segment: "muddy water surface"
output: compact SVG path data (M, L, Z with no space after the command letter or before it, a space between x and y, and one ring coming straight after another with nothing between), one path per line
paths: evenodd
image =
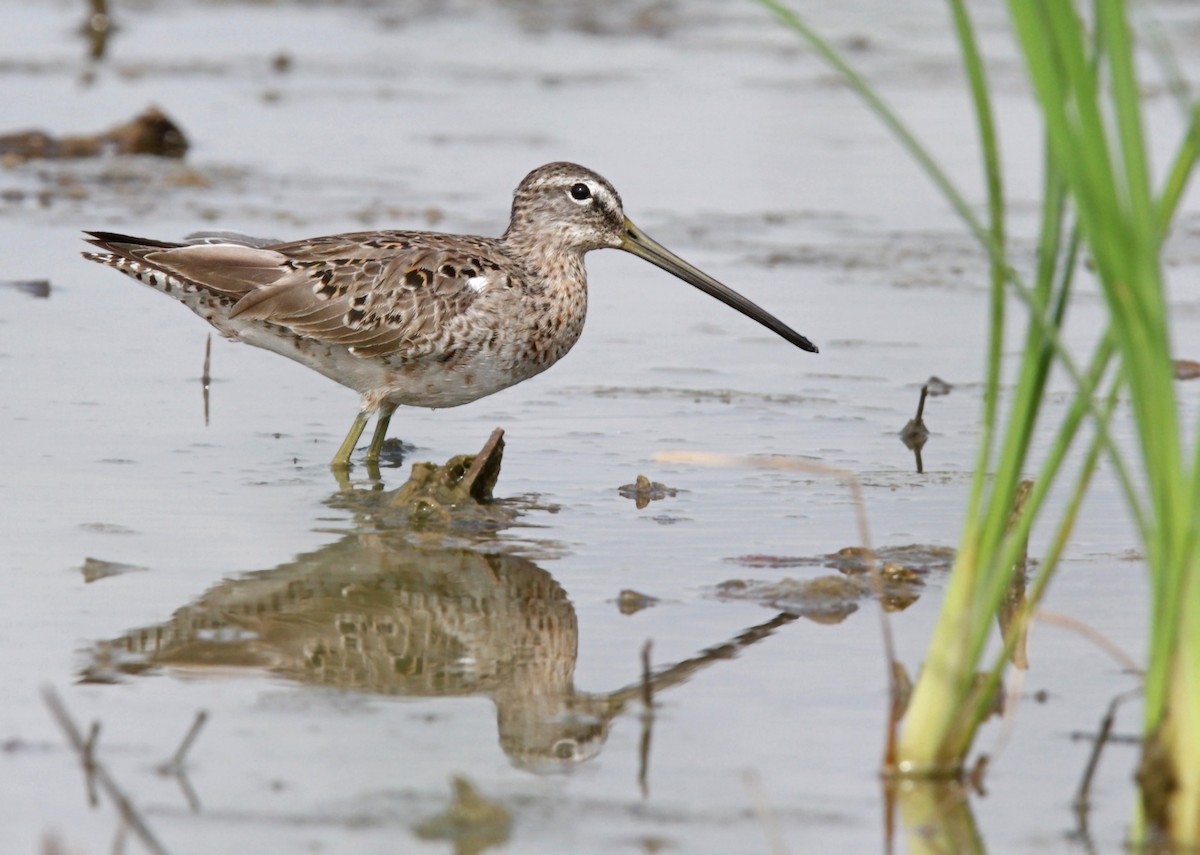
M883 851L886 832L877 771L887 705L877 606L853 585L817 585L837 602L811 610L783 595L842 572L830 553L861 545L848 490L828 476L788 470L661 461L667 452L797 457L852 471L864 482L872 539L917 565L925 582L890 615L904 662L916 669L945 583L941 549L954 546L976 441L986 284L984 262L932 190L832 76L753 4L437 5L152 2L114 8L117 29L97 62L78 32L84 4L14 2L1 6L4 131L99 132L155 104L181 125L192 145L183 161L141 157L13 163L0 174L0 280L49 282L49 289L0 285L0 571L3 575L0 850L33 854L50 838L77 852L107 852L121 823L109 799L91 808L83 772L38 693L53 686L81 727L101 722L96 754L167 851L397 851L630 852ZM804 354L657 270L618 252L591 255L588 332L561 366L505 393L456 410L398 412L391 432L416 448L374 480L361 468L341 487L325 466L358 405L353 393L271 354L214 340L207 404L200 383L207 328L191 314L78 257L84 227L176 238L202 227L287 238L380 226L499 234L513 186L532 166L562 158L597 168L623 192L627 213L660 241L769 309L819 344L820 355ZM1071 734L1094 729L1110 697L1136 683L1095 646L1049 623L1034 632L1022 708L1010 733L990 725L980 748L997 753L973 814L990 851L1120 851L1132 803L1133 748L1114 746L1101 766L1085 834L1069 805L1089 747ZM977 177L955 55L940 6L857 2L819 21L885 89L965 183ZM1095 625L1137 659L1144 645L1144 571L1114 486L1102 476L1046 608ZM386 505L414 463L475 451L498 425L508 444L496 495L512 499L516 526L414 530ZM1037 131L995 3L978 9L993 53L1019 223L1033 231ZM1179 341L1198 340L1200 229L1187 215L1172 250ZM455 843L446 811L456 774L501 808ZM897 436L931 374L954 386L927 404L923 474ZM641 652L648 639L657 697L647 763L642 747ZM1189 68L1200 58L1196 21L1183 4L1165 5ZM209 714L180 777L159 774L200 708ZM1071 338L1090 343L1102 318L1099 303L1085 292L1075 306ZM729 580L785 588L760 598L730 595ZM1153 102L1166 141L1179 123L1166 98ZM652 597L643 609L618 608L624 588ZM1138 711L1130 704L1117 727L1133 733ZM667 488L638 496L638 474Z

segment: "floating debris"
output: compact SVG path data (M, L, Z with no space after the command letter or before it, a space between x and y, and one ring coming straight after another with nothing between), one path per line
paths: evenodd
M418 837L425 840L449 840L454 843L456 855L475 855L487 849L507 843L512 825L512 815L506 808L482 795L468 779L462 776L455 776L451 779L454 790L453 801L447 810L416 825L413 830Z
M190 145L182 130L158 108L151 106L131 121L117 125L99 134L55 137L42 130L31 130L0 136L0 157L5 166L10 167L35 159L89 158L109 154L133 155L138 154L182 159Z
M899 582L920 585L925 584L918 572L911 568L903 565L891 562L885 562L879 567L879 571L883 579L890 582Z
M889 565L898 565L921 577L933 571L948 571L954 562L955 552L954 548L925 544L909 544L895 547L881 547L874 551L874 559L880 563L881 570ZM861 547L847 547L824 557L826 566L833 567L844 573L852 574L869 572L872 552Z
M807 580L786 579L767 582L737 579L724 581L717 586L717 596L722 599L755 601L774 609L808 618L819 623L838 624L858 609L858 602L870 595L869 586L859 580L842 576L823 576Z
M872 561L876 562L882 584L881 603L887 611L903 610L918 599L924 587L924 577L932 570L948 570L954 559L954 549L923 545L910 545L898 547L884 547L874 553L861 547L849 547L828 555L813 557L750 555L736 559L738 563L754 567L772 568L814 566L836 569L843 575L800 580L789 578L767 581L735 579L717 585L717 597L724 599L753 600L771 608L827 623L838 623L856 610L859 601L875 596L869 573Z
M136 565L108 561L87 557L81 568L85 583L91 583L98 580L131 572L141 572L147 569Z
M50 281L43 279L37 280L8 280L0 281L0 287L13 289L33 297L43 299L49 298L51 291Z
M629 615L653 606L659 603L660 599L629 589L624 589L619 592L616 602L619 610L622 614Z
M125 535L137 533L134 529L124 526L116 524L100 522L93 522L91 523L82 523L78 527L83 530L95 533Z
M675 488L671 488L659 482L652 481L644 475L639 474L634 483L623 485L617 489L621 497L634 499L637 510L643 509L652 501L656 501L676 496L678 492Z

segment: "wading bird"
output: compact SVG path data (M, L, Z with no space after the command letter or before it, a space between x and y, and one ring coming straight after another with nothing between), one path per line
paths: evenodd
M84 253L85 258L108 265L186 305L225 336L282 354L360 393L363 404L331 465L345 468L371 414L379 413L366 461L378 461L390 419L397 406L455 407L489 395L539 374L566 354L579 338L585 321L587 288L584 255L591 250L615 247L647 260L741 312L805 351L818 351L810 341L750 301L662 247L626 218L618 192L599 174L573 163L557 162L534 169L515 190L510 224L501 238L408 231L377 231L334 235L275 245L235 239L177 243L92 231L89 242L103 251Z

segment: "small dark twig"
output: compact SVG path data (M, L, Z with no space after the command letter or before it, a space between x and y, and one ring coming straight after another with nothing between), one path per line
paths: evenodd
M1108 733L1106 740L1109 745L1141 745L1144 740L1141 736L1134 734L1124 734ZM1092 742L1100 738L1099 733L1080 731L1072 731L1068 734L1070 741L1085 741Z
M170 760L160 765L158 771L162 774L177 774L183 770L185 757L207 719L207 712L199 709L191 726L185 735L176 752Z
M182 792L189 809L193 813L199 813L201 808L201 803L194 789L185 773L181 772L174 776Z
M175 777L191 810L199 813L200 802L186 775L185 758L187 754L207 719L207 712L199 709L192 724L172 758L156 767L160 775Z
M929 392L929 385L927 383L922 386L918 406L914 420L918 424L923 425L923 414L926 402Z
M923 415L926 403L928 397L945 395L949 393L952 387L936 376L932 376L921 388L918 405L915 416L908 421L900 433L900 437L905 446L914 453L917 473L922 475L923 469L922 450L930 435L929 431L923 420Z
M652 641L647 640L641 651L642 667L641 699L643 704L642 729L639 751L639 768L638 781L643 798L648 797L648 769L654 712L653 707L653 677L651 665Z
M114 28L109 12L107 0L90 0L90 12L81 29L89 41L89 53L92 60L102 60L106 50L108 37Z
M167 855L167 851L144 823L130 799L124 794L104 766L92 756L89 761L87 743L56 692L52 688L46 687L42 691L43 698L52 715L66 736L70 745L79 755L86 769L89 765L99 787L112 801L117 809L121 820L138 838L147 849L156 855Z
M209 402L211 378L211 350L212 338L210 333L206 340L205 355L201 380L202 384L205 425L209 425Z
M1127 700L1137 696L1142 691L1138 688L1118 695L1111 701L1102 720L1072 805L1082 831L1086 834L1087 826L1087 815L1090 810L1090 790L1093 778L1097 769L1103 748L1109 741L1118 707Z
M98 798L95 789L95 749L100 733L100 725L99 721L93 721L88 736L83 746L82 762L84 767L89 806L94 808L98 803Z

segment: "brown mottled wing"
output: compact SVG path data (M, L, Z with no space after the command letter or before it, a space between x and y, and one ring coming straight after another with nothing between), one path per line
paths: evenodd
M263 248L204 245L174 249L146 259L227 294L242 287L230 316L260 320L287 328L305 337L350 348L359 357L394 356L417 359L436 351L441 333L450 321L468 311L480 295L485 280L489 289L506 284L505 268L510 263L497 242L486 239L407 232L376 232L332 236Z
M169 247L162 249L141 249L134 254L146 262L197 284L206 290L236 302L260 288L271 286L279 280L286 257L278 253L248 246L228 244L205 245L199 244Z

